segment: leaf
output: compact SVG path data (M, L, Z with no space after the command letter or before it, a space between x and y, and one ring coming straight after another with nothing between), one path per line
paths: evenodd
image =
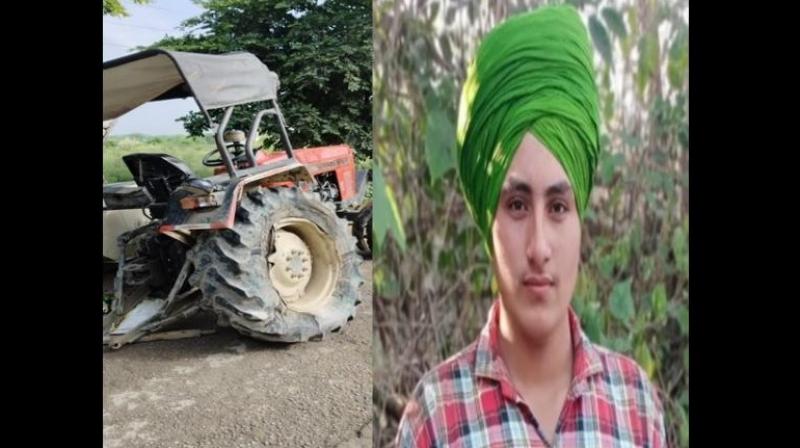
M425 145L425 153L430 175L430 181L433 183L449 170L455 167L454 151L456 142L455 139L455 129L453 123L444 111L436 105L433 109L428 111L427 118Z
M621 322L628 323L635 313L633 300L631 292L631 279L630 279L617 283L614 287L611 293L610 304L610 310L612 315Z
M680 305L675 315L678 320L678 324L681 328L681 335L685 336L689 334L689 308L686 307L686 305Z
M652 356L648 346L644 341L640 341L635 350L634 355L636 360L644 370L647 373L648 377L652 379L655 368L655 364Z
M447 10L445 17L445 21L448 26L452 24L454 20L455 14L457 12L457 8L454 6L450 6Z
M605 97L603 115L604 113L604 119L607 123L610 122L613 117L614 109L614 95L613 91L609 89L607 94Z
M582 270L580 277L582 280L581 284L582 286L582 294L585 299L587 303L596 303L597 299L597 286L592 275L587 272L586 270Z
M681 405L677 406L678 410L679 418L679 436L680 446L689 446L689 419L687 413Z
M638 69L636 74L637 88L637 93L641 96L650 79L657 73L659 65L659 45L656 31L650 31L641 38L639 44L639 54Z
M385 183L380 165L375 164L373 168L373 188L375 213L373 215L373 235L377 242L377 248L380 249L386 236L390 231L402 251L406 250L406 237L393 191Z
M680 127L678 134L679 141L683 148L689 150L689 128L688 124L685 124Z
M453 98L461 94L460 88L457 89L454 79L450 76L445 76L441 81L439 85L437 90L438 92L437 96L440 98ZM448 35L448 43L452 42L452 36Z
M646 257L641 260L643 275L644 280L647 281L649 280L653 273L654 265L654 261L652 257ZM652 196L652 192L647 192L649 202L653 202L656 200Z
M630 353L631 349L631 345L629 340L626 338L622 338L618 337L612 339L608 341L609 348L610 348L614 351L621 353Z
M630 246L633 251L637 253L640 252L642 243L641 240L642 235L641 234L641 223L639 222L634 223L630 232Z
M627 30L621 14L616 9L609 7L602 8L601 14L605 22L614 34L621 39L625 39L627 36Z
M585 307L585 311L583 321L584 330L591 341L599 344L602 332L601 317L597 310L591 304Z
M377 269L374 278L376 288L378 295L385 299L394 299L400 296L400 288L393 272L389 271L387 277L385 269Z
M671 246L675 259L676 265L679 271L684 274L688 274L688 239L685 234L682 225L675 228L672 237Z
M688 335L689 329L689 314L688 309L685 304L680 304L675 307L673 312L673 316L677 321L679 325L681 334L682 336Z
M638 38L639 31L639 27L637 13L637 8L633 7L627 7L623 9L629 25L627 29L628 35L626 38L621 40L621 45L624 57L628 60L630 56L630 52L633 46L635 45Z
M630 246L628 238L622 238L615 246L613 252L613 256L615 261L615 265L618 270L622 270L626 269L628 264L630 252Z
M612 253L611 255L603 255L599 261L599 268L601 272L604 277L608 278L612 276L613 270L615 263L615 258Z
M579 278L578 285L573 295L570 305L577 315L582 317L586 314L585 309L585 305L586 301L585 296L581 293L578 292L583 289L580 285L580 276Z
M681 29L677 34L673 41L669 51L668 68L667 72L669 81L671 86L676 89L681 89L686 75L688 72L688 64L689 60L688 53L688 35L685 29Z
M631 148L639 148L641 144L641 139L635 134L628 133L624 133L622 139L625 144L626 145Z
M438 14L440 6L440 5L438 1L436 2L432 2L430 6L431 6L431 14L430 19L435 20Z
M602 181L605 186L609 186L611 184L616 168L625 162L624 155L619 153L615 154L610 154L606 151L601 162L601 171Z
M606 29L598 19L596 15L592 15L589 19L589 31L596 48L605 62L607 66L612 67L613 62L612 58L611 43Z
M689 372L689 352L688 347L683 349L683 363L685 371ZM688 395L687 397L687 401L686 405L688 406Z
M585 211L585 219L590 222L592 222L596 221L597 217L597 216L592 207L587 207Z
M667 314L667 300L666 291L665 287L663 283L658 283L652 292L651 297L654 318L657 322L665 318Z
M439 41L442 51L442 56L445 61L449 63L453 61L451 47L449 38L447 34L441 34Z
M601 176L602 184L606 186L610 184L614 171L614 166L612 157L608 156L603 156L601 163Z

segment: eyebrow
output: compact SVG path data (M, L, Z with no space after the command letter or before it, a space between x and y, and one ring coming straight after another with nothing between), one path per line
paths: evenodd
M518 192L530 195L532 194L532 187L528 183L513 178L509 178L508 183L504 186L503 190L508 193L514 192Z
M567 180L559 182L548 187L545 194L547 196L563 195L569 193L572 189Z
M529 195L533 195L533 189L529 183L513 178L509 178L507 184L503 189L504 193L519 192ZM547 187L545 191L545 196L547 197L568 194L572 189L568 181L563 180Z

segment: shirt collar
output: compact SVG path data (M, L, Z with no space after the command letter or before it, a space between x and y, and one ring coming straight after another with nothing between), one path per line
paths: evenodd
M505 364L500 356L499 349L499 299L495 299L490 309L488 319L479 336L476 347L475 368L476 376L490 379L500 382L501 386L510 389L511 382ZM589 387L588 379L594 375L604 371L601 358L597 350L582 330L579 318L570 305L568 312L568 316L574 353L573 364L573 374L570 395L577 396L587 391Z

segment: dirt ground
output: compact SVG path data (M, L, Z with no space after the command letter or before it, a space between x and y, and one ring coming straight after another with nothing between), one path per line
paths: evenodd
M371 404L372 388L372 263L366 261L361 267L365 282L361 289L362 301L355 318L341 333L332 335L322 341L288 345L267 343L247 338L228 328L220 329L217 333L190 339L136 343L114 351L104 349L103 372L103 441L106 448L139 447L200 447L321 446L366 447L372 445ZM180 326L184 328L213 328L214 316L200 315Z

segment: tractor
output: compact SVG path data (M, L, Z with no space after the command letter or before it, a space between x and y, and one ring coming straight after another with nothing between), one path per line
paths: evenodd
M139 153L121 157L134 179L129 182L104 183L103 190L104 230L104 257L116 261L113 296L103 313L103 343L113 349L136 341L200 311L215 313L217 326L229 326L243 334L261 340L285 342L315 341L340 330L354 317L359 300L359 286L364 282L359 271L363 258L369 257L371 241L371 199L365 199L370 173L356 169L354 150L346 144L308 148L293 148L278 101L279 77L251 53L242 52L214 55L153 48L103 63L103 106L104 140L110 123L144 103L192 97L214 132L215 147L203 158L203 164L214 168L213 176L201 178L184 162L167 154ZM264 117L272 118L279 132L280 149L254 149ZM227 128L236 106L256 110L247 131Z

